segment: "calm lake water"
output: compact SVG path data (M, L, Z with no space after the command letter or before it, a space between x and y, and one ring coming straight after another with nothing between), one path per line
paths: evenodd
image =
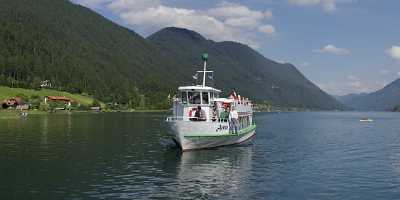
M0 199L74 199L278 199L398 199L400 195L400 113L340 113L317 112L313 113L256 113L257 135L250 143L222 148L181 153L167 137L164 121L166 114L160 113L116 113L53 115L31 115L24 119L0 119ZM370 123L360 123L359 119L365 116L375 119Z

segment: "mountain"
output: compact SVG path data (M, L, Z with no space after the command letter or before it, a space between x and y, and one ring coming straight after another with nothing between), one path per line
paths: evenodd
M116 102L129 105L130 107L163 108L169 107L167 96L175 92L177 86L183 83L193 84L192 77L194 71L201 69L200 55L204 52L209 52L210 69L215 70L215 85L223 89L227 92L235 88L238 92L259 102L268 101L276 105L320 109L341 109L342 105L310 82L292 64L281 64L268 59L245 45L233 42L213 42L192 31L175 28L163 29L146 39L131 30L120 26L87 8L72 3L68 0L1 0L0 15L0 85L27 88L38 88L42 80L50 80L54 89L76 93L88 94L105 102Z
M345 105L356 110L365 111L388 111L399 105L400 105L400 79L397 79L386 86L382 89L375 92L363 95L350 99L347 101L342 101Z
M228 92L234 89L244 96L252 97L257 101L269 101L276 105L295 107L326 109L342 109L343 107L338 101L323 91L307 79L291 64L281 64L266 58L248 46L234 42L216 42L208 40L199 34L193 31L180 28L171 27L160 30L148 37L147 40L154 44L165 56L172 57L180 64L174 70L180 73L184 76L190 78L193 74L195 70L201 69L202 64L199 56L203 52L209 53L209 69L215 71L215 86ZM189 82L192 80L185 80Z
M346 104L354 99L368 95L368 93L350 93L352 94L342 95L336 95L332 96L334 97L342 103L346 105Z
M0 17L0 84L15 87L34 88L39 86L41 80L50 80L55 89L78 93L88 93L107 102L112 101L131 104L136 107L145 99L148 105L167 106L166 96L178 85L174 74L168 73L170 68L176 65L168 58L163 58L160 52L139 35L132 31L117 25L87 8L73 4L67 0L1 0ZM164 80L164 74L168 74L170 78ZM163 101L164 105L156 105Z

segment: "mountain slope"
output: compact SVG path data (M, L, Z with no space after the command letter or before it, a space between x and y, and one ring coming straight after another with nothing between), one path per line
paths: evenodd
M354 99L368 95L367 93L358 93L360 94L354 93L350 93L352 94L342 95L343 96L338 95L334 95L335 98L341 102L346 105L346 104Z
M324 109L340 109L344 107L335 99L324 92L308 80L291 64L281 64L268 59L247 46L239 43L231 42L216 42L206 39L196 32L184 29L171 27L159 31L146 38L161 50L165 56L176 58L174 59L181 64L175 70L183 76L187 77L186 82L188 83L192 82L190 78L193 72L200 69L201 63L199 56L203 52L209 53L209 69L215 71L215 83L217 87L229 92L230 90L235 89L242 95L251 97L258 101L266 100L271 102L276 105L298 107Z
M37 86L41 80L50 79L56 89L79 93L89 93L107 102L112 101L126 103L138 104L142 95L146 95L149 105L154 105L160 102L160 96L164 99L175 84L174 74L170 74L172 79L163 80L163 75L168 72L168 67L174 67L169 58L163 58L159 52L141 36L127 29L115 24L85 7L73 4L67 0L1 0L0 15L0 84L16 87L32 88Z
M400 105L400 79L397 79L383 88L383 89L377 91L366 95L357 97L344 102L347 106L356 109L354 110L373 111L387 111L392 110L395 106Z

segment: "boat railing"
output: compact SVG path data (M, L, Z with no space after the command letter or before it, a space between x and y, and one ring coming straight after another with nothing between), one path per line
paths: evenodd
M171 117L167 117L166 121L168 122L181 121L205 121L203 120L199 120L198 117L190 117L174 116L169 116ZM229 120L228 118L219 118L210 120L212 122L222 123L226 123L230 121Z
M168 122L179 121L188 121L197 120L197 117L190 117L174 116L170 116L172 117L167 117L166 121Z
M214 121L221 123L224 122L229 122L229 119L227 118L219 118Z

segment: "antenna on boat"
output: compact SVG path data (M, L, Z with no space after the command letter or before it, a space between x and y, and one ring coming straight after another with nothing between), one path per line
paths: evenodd
M208 54L206 53L205 52L202 56L202 60L204 61L203 76L203 87L205 87L206 75L207 62L208 58Z

